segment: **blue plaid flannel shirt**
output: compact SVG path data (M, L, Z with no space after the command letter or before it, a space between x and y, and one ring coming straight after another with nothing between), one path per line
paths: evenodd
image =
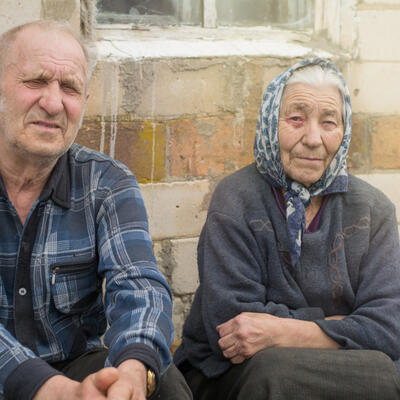
M74 357L86 351L102 347L101 337L105 331L104 344L110 349L106 365L117 365L129 358L139 359L160 374L171 361L169 349L173 335L171 294L167 282L156 266L144 203L135 177L126 167L104 155L73 143L70 150L59 159L40 197L32 209L39 207L37 230L30 262L30 276L34 318L36 352L22 345L15 337L15 297L20 294L15 284L18 261L24 229L14 208L8 198L2 182L0 190L0 398L30 399L45 380L58 373L50 363ZM105 294L103 302L102 280L105 279Z

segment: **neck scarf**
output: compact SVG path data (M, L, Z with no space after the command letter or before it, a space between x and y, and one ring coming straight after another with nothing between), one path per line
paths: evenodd
M273 186L283 189L286 205L286 219L292 265L295 266L300 258L302 237L306 227L305 209L310 203L312 197L347 191L348 183L346 160L351 137L351 105L349 92L343 77L333 64L320 58L302 60L279 75L268 85L264 94L258 118L254 148L255 161L258 170ZM344 120L344 134L342 142L335 156L319 180L307 188L298 182L292 180L285 175L281 161L278 136L278 125L279 111L282 95L287 81L294 71L308 65L319 65L333 70L343 82L345 92L344 107L345 111Z

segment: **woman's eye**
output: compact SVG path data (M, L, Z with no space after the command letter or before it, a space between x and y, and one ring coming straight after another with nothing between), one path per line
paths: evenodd
M292 116L287 119L289 123L293 124L293 125L297 126L302 124L304 120L301 116Z

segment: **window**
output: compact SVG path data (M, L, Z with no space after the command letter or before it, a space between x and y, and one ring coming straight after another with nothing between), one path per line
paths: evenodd
M313 25L313 4L312 0L97 0L97 22L101 24L119 23L130 24L169 25L189 25L209 27L222 26L273 26L290 29L306 29Z
M128 23L139 24L162 25L201 25L202 21L202 2L198 0L101 0L97 2L97 23Z

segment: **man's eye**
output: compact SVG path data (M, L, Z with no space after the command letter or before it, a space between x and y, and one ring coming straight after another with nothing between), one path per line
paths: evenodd
M29 79L31 80L24 81L24 83L26 86L35 88L40 87L46 84L46 81L45 81L41 79Z
M61 85L62 88L65 92L75 94L79 94L80 92L80 90L76 87L70 84L65 84Z

